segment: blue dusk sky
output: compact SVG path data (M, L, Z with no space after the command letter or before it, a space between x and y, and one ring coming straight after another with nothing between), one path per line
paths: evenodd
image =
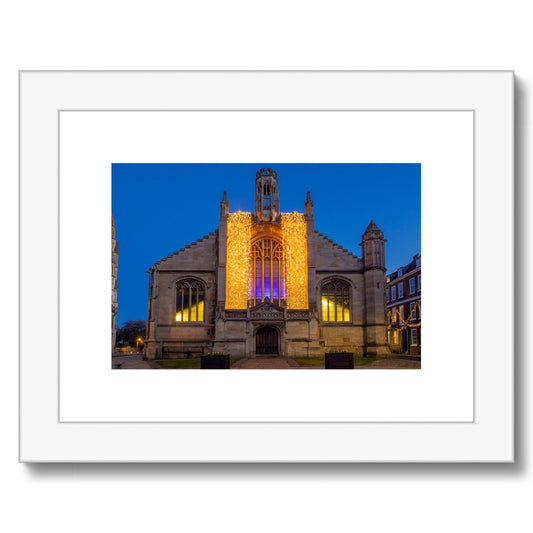
M118 282L118 326L131 319L146 319L147 311L148 279L147 271L155 262L218 228L219 207L223 191L227 191L230 212L242 211L253 212L256 171L264 167L273 168L278 174L280 212L304 212L305 192L310 190L314 205L315 229L361 258L361 236L371 219L379 226L386 238L386 262L389 273L410 262L414 254L421 253L421 165L415 164L279 164L270 162L247 164L112 164L112 211L116 225L116 236L119 243Z

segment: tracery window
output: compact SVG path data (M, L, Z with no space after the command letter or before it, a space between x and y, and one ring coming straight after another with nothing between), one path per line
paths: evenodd
M321 290L322 322L350 322L350 286L348 282L338 279L327 280L322 286Z
M176 307L175 322L203 322L205 314L205 284L199 280L193 279L185 279L177 282L176 287Z
M275 240L271 239L264 239L256 241L253 245L251 249L252 273L250 301L250 305L256 305L268 298L269 300L277 305L281 305L285 298L285 271L283 257L283 249L281 244Z

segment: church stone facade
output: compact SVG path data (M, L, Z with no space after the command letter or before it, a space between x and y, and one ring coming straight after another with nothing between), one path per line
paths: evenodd
M261 169L256 173L254 213L230 212L226 191L221 201L218 229L156 263L149 271L148 317L144 356L149 359L175 358L217 352L229 353L233 357L254 357L260 355L295 357L311 357L338 350L368 355L386 356L389 352L386 329L385 272L384 235L372 220L361 237L362 257L357 257L316 230L314 226L313 203L308 191L303 213L282 213L280 209L277 173L271 169Z
M112 270L112 301L111 303L112 307L111 311L112 321L112 328L111 351L114 352L116 344L117 314L118 312L118 303L117 299L118 289L118 282L117 278L118 266L118 243L116 239L116 226L113 216L112 219L112 241L111 248Z

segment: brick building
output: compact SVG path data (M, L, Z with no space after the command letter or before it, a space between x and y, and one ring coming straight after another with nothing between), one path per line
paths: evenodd
M410 263L387 275L386 294L387 322L387 335L392 353L408 353L412 355L421 355L421 256L417 253Z
M271 169L262 169L256 172L254 213L229 213L229 203L225 191L221 202L218 229L154 264L149 273L148 319L144 355L150 359L168 358L222 351L237 357L252 357L263 354L287 356L313 356L336 350L375 355L389 354L385 318L385 270L384 235L372 220L362 236L362 258L357 257L314 229L313 201L308 191L303 213L282 213L280 209L277 173Z

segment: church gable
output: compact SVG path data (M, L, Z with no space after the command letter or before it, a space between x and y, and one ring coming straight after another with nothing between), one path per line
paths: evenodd
M159 271L169 271L178 270L182 271L211 270L216 270L216 260L217 238L218 232L214 231L157 262L154 266L157 266Z
M254 212L230 212L226 191L221 198L218 229L155 263L149 277L148 323L145 354L148 359L163 358L169 354L223 352L237 358L268 354L275 354L287 357L311 357L335 349L374 354L388 351L385 323L385 291L384 236L372 221L362 237L362 259L314 229L313 202L308 191L304 212L284 213L280 211L277 172L266 167L256 172Z
M331 269L335 268L340 269L362 269L362 262L359 258L324 235L315 230L316 248L317 253L316 266L317 269Z

